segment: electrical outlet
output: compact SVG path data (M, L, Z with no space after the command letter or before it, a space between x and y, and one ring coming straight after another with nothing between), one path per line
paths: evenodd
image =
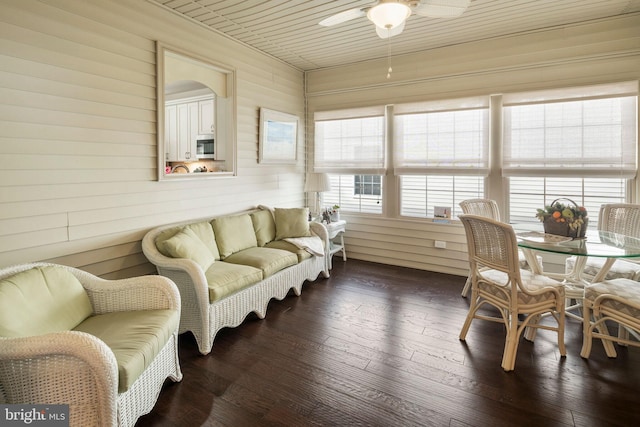
M438 248L446 248L446 242L444 241L435 241L434 244L435 247Z

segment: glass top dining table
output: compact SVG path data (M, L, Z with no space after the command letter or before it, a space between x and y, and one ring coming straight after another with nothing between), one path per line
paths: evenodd
M617 258L640 258L640 238L625 235L606 231L594 230L587 230L585 237L574 239L567 237L548 234L538 230L533 225L514 225L518 246L523 249L529 263L535 273L554 276L575 282L585 283L602 281ZM577 256L574 271L566 274L550 274L542 272L542 267L537 261L533 251L537 251L560 254L571 256ZM602 268L591 281L587 281L581 276L588 257L606 258Z

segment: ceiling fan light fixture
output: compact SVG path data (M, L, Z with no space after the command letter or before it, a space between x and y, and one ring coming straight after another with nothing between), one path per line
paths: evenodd
M402 24L411 14L411 8L406 4L400 1L390 0L392 1L382 1L367 11L367 18L374 23L377 27L390 30Z

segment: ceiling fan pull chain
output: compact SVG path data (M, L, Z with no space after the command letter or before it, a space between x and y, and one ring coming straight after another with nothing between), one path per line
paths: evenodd
M391 66L391 39L390 34L388 38L387 37L388 43L388 67L387 74L386 78L389 79L391 78L392 67ZM387 27L387 32L390 33L390 29L388 28Z

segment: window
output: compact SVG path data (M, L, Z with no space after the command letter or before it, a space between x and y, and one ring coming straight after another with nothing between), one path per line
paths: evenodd
M378 175L374 176L370 175L340 175L330 174L331 186L331 191L323 193L323 202L325 207L336 205L340 206L340 209L345 211L375 214L382 214L382 199L383 195L382 180L382 176ZM369 189L373 192L377 192L380 194L364 194L363 191L366 191L367 186L359 187L356 183L358 177L370 178L370 183L377 182L377 186L375 190L373 184Z
M452 208L452 216L456 217L462 213L459 206L460 201L467 199L484 197L484 176L452 176L434 175L430 176L418 175L401 176L401 210L400 214L404 216L417 217L434 217L434 206L447 206Z
M607 203L628 202L637 182L637 119L638 81L418 103L399 104L391 106L316 113L316 137L314 171L331 173L332 191L324 193L328 205L337 204L348 211L382 214L385 198L384 185L393 190L385 196L399 204L386 210L391 215L432 219L434 206L450 206L454 217L460 214L459 202L465 199L490 197L504 202L505 220L512 222L537 222L535 211L559 198L569 198L586 207L592 224L596 224L600 205ZM388 150L394 173L388 174L385 154ZM385 142L385 127L393 130Z
M385 121L384 107L323 112L315 113L314 172L330 173L332 187L330 191L323 193L323 202L325 206L338 205L345 211L382 214L382 175L386 172Z
M447 206L452 208L452 215L456 216L459 202L465 199L484 197L484 178L489 174L489 165L488 98L479 98L427 103L398 105L394 107L394 171L400 180L400 214L405 216L420 217L433 217L433 206Z
M511 222L537 222L534 216L535 208L550 204L558 197L567 197L587 208L591 223L596 223L600 204L626 201L627 180L636 175L636 104L637 96L633 94L638 84L634 84L607 85L521 94L504 95L504 126L503 175L509 178L509 209Z
M365 196L381 196L381 176L377 175L354 175L354 195Z
M626 199L626 179L606 178L571 178L565 177L561 178L545 177L512 177L509 181L510 201L509 205L510 215L510 222L515 223L539 222L535 215L535 209L551 204L556 198L568 198L587 209L590 222L594 227L597 223L600 206L606 203L624 203Z

